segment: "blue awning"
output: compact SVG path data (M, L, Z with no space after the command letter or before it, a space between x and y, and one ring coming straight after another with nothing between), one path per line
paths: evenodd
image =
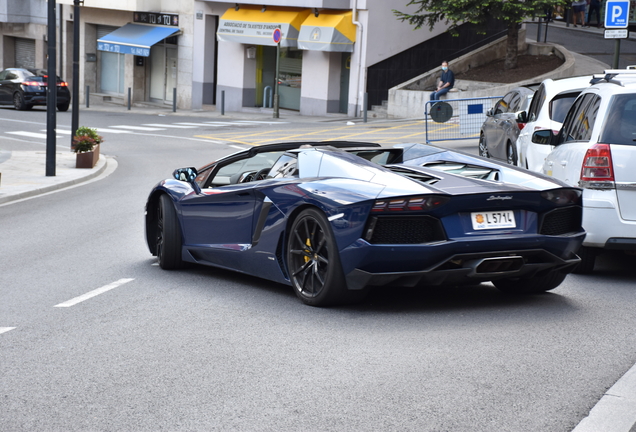
M98 40L98 50L117 53L148 57L150 54L150 47L166 38L171 36L181 31L178 27L155 26L128 23Z

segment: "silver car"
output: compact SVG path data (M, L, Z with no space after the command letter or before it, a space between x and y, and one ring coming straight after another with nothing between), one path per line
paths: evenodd
M513 165L518 165L518 156L516 148L516 142L521 130L525 125L526 120L525 116L535 91L532 87L517 87L508 93L501 99L486 113L487 117L481 128L479 143L479 154L483 157L488 157L504 161Z

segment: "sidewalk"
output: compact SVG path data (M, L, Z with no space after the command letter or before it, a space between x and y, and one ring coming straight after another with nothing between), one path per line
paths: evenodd
M108 159L102 154L97 165L92 169L75 169L75 154L68 152L56 152L56 176L46 176L46 151L27 152L17 151L10 152L0 150L0 206L18 200L35 196L84 182L99 176L107 169ZM204 117L216 120L256 120L273 119L273 109L246 108L239 112L226 112L224 116L213 106L205 106L199 110L178 110L174 114L172 107L148 104L137 104L133 107L134 113L167 116L174 115ZM297 112L281 110L280 119L286 121L323 122L336 121L362 123L360 118L353 119L341 114L330 116L312 117L302 116ZM575 60L575 75L593 74L606 69L608 65L589 57L573 53ZM89 110L94 111L115 112L126 113L128 107L107 102L99 104L91 104ZM574 31L583 31L602 32L602 29L590 28L570 28ZM565 22L549 24L565 27Z

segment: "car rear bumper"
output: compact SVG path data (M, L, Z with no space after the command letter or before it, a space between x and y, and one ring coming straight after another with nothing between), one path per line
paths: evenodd
M583 222L582 224L587 233L583 246L613 249L626 249L636 250L636 221L629 221L621 218L618 210L611 201L584 201ZM629 246L634 243L633 247Z
M421 285L462 284L512 278L531 277L540 272L552 270L570 273L580 261L576 253L586 233L578 233L570 236L552 237L532 237L514 241L500 240L495 244L488 242L443 242L435 245L405 248L398 246L364 246L358 244L356 248L343 251L343 267L349 289L361 289L367 286L380 286L388 284L399 286L413 287ZM349 269L345 263L351 263L356 257L360 258L359 264ZM502 242L510 244L510 249L502 249ZM366 252L366 259L358 255Z
M24 99L26 104L33 105L47 105L47 99L46 92L41 92L44 94L34 94L24 93ZM56 99L56 102L58 105L68 103L70 102L70 94L67 92L58 92Z

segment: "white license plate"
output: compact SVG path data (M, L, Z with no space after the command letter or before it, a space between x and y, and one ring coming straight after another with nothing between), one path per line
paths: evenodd
M514 215L513 211L505 210L500 211L476 212L471 213L471 217L472 225L474 230L502 229L503 228L515 228L516 226Z

